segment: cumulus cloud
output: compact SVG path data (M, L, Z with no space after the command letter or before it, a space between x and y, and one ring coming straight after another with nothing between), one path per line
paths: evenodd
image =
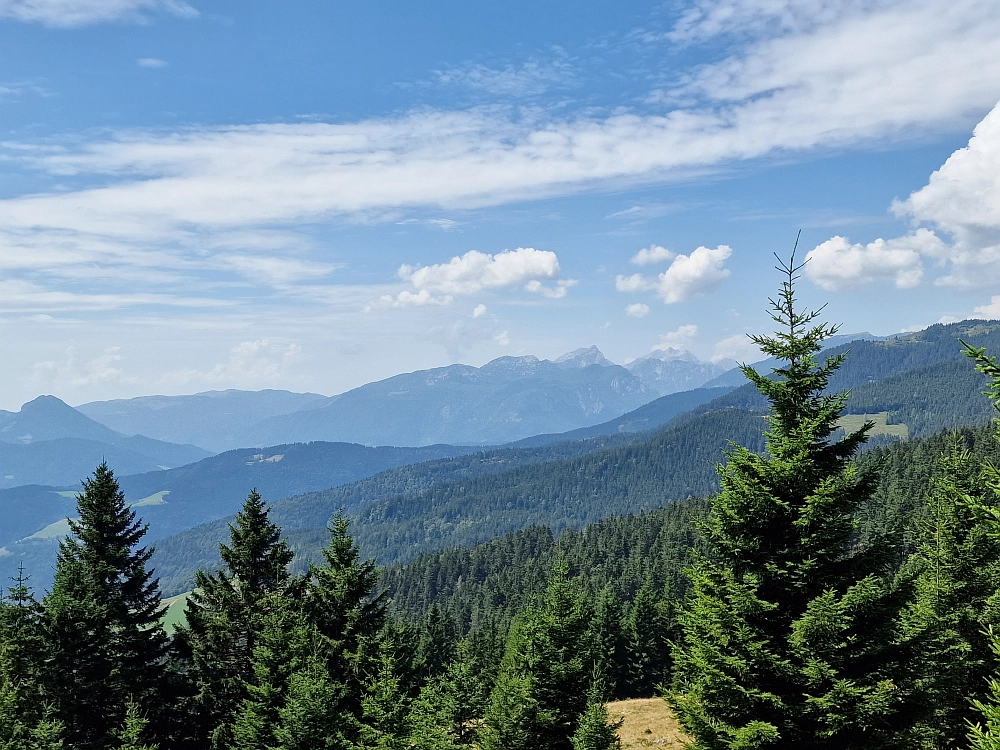
M486 314L488 308L483 304L478 304L474 309L472 315L473 318L478 318Z
M122 20L140 20L148 12L164 12L183 17L191 17L199 15L194 8L180 0L0 0L0 18L7 18L24 22L33 22L54 27L71 27L103 22Z
M647 248L642 248L630 259L630 263L637 265L648 265L672 260L677 255L666 248L654 244Z
M711 361L716 362L726 359L731 359L741 362L752 361L760 356L760 349L744 334L737 334L723 339L715 344Z
M202 371L188 369L169 372L163 376L163 382L174 385L197 383L223 384L235 387L257 387L286 381L290 369L305 358L302 349L297 343L286 343L265 339L243 341L229 349L228 360L218 363L208 370Z
M911 194L907 199L893 204L893 211L921 226L903 237L886 240L880 239L866 245L851 244L843 237L835 237L810 251L806 275L826 289L840 289L881 279L893 281L899 288L917 285L928 266L938 272L934 284L964 288L977 288L1000 283L1000 107L999 103L976 127L968 145L954 152L941 167L931 175L927 185Z
M808 278L826 290L836 291L879 280L891 280L898 288L909 288L919 284L923 274L922 255L944 244L932 233L924 228L904 237L890 240L879 239L866 245L852 244L845 237L837 236L819 245L807 254L805 272Z
M461 256L455 256L447 263L424 266L401 265L397 276L413 285L415 291L404 290L394 297L382 296L382 303L394 306L449 304L455 296L474 294L482 291L522 286L524 290L550 298L562 298L577 281L559 279L560 267L556 253L528 248L519 248L492 255L473 250ZM543 281L553 282L547 286Z
M616 289L621 292L655 291L657 295L665 304L672 304L684 301L696 296L713 291L732 273L723 266L732 253L730 246L721 245L714 249L699 247L689 255L676 255L667 270L653 278L637 274L626 276L620 275L616 277Z
M128 384L136 381L127 375L121 365L123 358L120 347L109 347L96 357L82 359L76 346L67 348L65 355L61 360L48 360L34 363L34 379L37 385L60 389L73 388L112 383Z
M687 324L679 327L674 331L659 335L660 343L652 348L655 350L682 349L690 345L692 341L696 338L699 329L697 325L691 324Z
M1000 295L992 295L990 303L975 307L974 311L977 316L993 319L1000 319Z
M649 306L643 303L636 303L634 304L629 304L626 308L626 315L636 318L644 318L650 311Z

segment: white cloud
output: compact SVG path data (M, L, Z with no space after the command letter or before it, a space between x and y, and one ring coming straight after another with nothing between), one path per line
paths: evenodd
M457 111L420 110L395 117L347 123L298 122L187 128L172 132L124 131L41 143L8 143L0 156L57 176L74 176L74 185L100 185L0 199L0 268L47 287L102 274L105 281L128 282L133 293L162 294L165 282L210 296L226 285L264 283L255 263L231 264L223 256L259 255L277 259L292 255L309 264L309 226L334 221L400 221L412 213L491 206L589 190L680 179L746 160L854 145L874 140L962 127L1000 97L1000 17L992 3L975 0L912 0L907 3L727 0L703 4L675 30L677 40L696 41L734 32L726 58L689 71L664 101L673 102L646 114L619 110L606 116L585 108L564 116L541 110L496 106ZM157 10L192 15L191 6L158 0L0 0L0 15L60 26L132 17ZM942 261L954 267L946 283L972 283L993 245L956 236L955 251ZM221 239L281 231L280 242L265 249L220 246ZM313 278L303 266L295 280L281 282L281 293L317 294ZM681 299L699 284L662 288L663 299ZM539 294L563 295L568 286L537 279ZM518 87L481 72L482 86ZM930 216L912 196L913 217L919 224ZM546 78L529 67L513 73ZM437 300L452 293L427 291ZM416 287L409 293L430 304Z
M167 66L167 62L161 59L155 58L141 58L137 60L137 64L141 67L156 68L161 68Z
M975 307L974 312L979 316L992 319L1000 319L1000 295L992 295L990 303Z
M648 291L656 289L657 284L655 279L651 279L640 274L634 274L630 276L617 275L615 283L616 290L620 292L629 293L643 291Z
M483 304L478 304L474 309L472 315L473 318L478 318L484 315L487 311L487 307Z
M445 85L454 85L499 96L520 97L538 95L553 87L564 87L575 83L574 68L564 60L558 59L550 62L543 62L536 60L529 60L519 66L509 65L502 68L493 68L480 64L471 64L437 72L437 83Z
M637 265L649 265L671 260L677 255L666 248L654 244L647 248L642 248L630 259L630 263Z
M155 11L167 12L182 17L192 17L198 15L195 9L181 0L0 0L0 17L26 22L33 22L54 27L70 27L119 20L141 20L146 12Z
M193 383L222 384L233 387L253 388L283 382L287 379L290 369L304 359L301 347L294 343L280 343L265 339L242 341L230 349L227 361L218 363L208 371L182 370L164 373L163 381L174 385Z
M571 282L565 281L555 288L543 286L542 281L556 281L559 276L559 260L553 252L527 247L520 247L515 250L506 250L495 255L472 250L461 256L456 256L447 262L429 266L417 266L404 265L399 268L399 278L411 283L417 290L449 297L459 294L475 294L485 289L498 289L523 285L528 291L562 297Z
M684 301L694 296L714 291L722 281L730 276L730 271L722 266L731 254L731 248L725 245L721 245L714 249L699 247L688 256L678 255L673 261L670 266L660 277L657 294L667 304Z
M699 247L689 255L676 255L668 268L656 278L651 278L638 274L616 277L616 289L621 292L654 291L667 305L685 301L695 296L714 291L730 274L729 269L724 268L724 264L731 254L731 248L725 244L713 249Z
M81 362L77 347L69 347L65 352L64 358L58 361L50 360L34 363L34 380L38 386L58 389L75 388L112 383L128 384L134 382L134 378L129 377L119 365L123 359L120 347L108 347L99 355Z
M845 237L837 236L819 245L806 255L805 275L816 284L829 291L837 291L880 280L891 280L900 288L909 288L919 284L923 274L922 253L936 245L944 244L932 233L924 228L904 237L887 241L879 239L866 245L852 244Z
M652 348L656 350L683 349L690 345L697 335L699 330L697 325L691 324L681 326L674 331L659 335L660 343Z
M737 334L721 340L715 344L711 361L718 362L724 359L733 359L740 362L752 362L760 356L759 348L744 334Z
M930 176L928 184L904 200L895 202L892 210L922 226L902 237L888 240L879 239L865 246L851 244L842 237L834 237L810 252L806 275L826 289L839 289L880 279L893 280L898 287L916 286L928 265L940 273L934 280L936 284L964 288L978 288L1000 284L1000 107L999 103L976 127L967 146L954 152L942 166Z
M629 304L626 308L626 315L636 318L644 318L650 311L649 306L643 303L636 303L634 304Z

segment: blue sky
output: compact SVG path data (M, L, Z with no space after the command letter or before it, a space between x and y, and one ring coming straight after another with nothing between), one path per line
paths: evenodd
M593 343L619 363L669 344L707 358L755 358L744 335L767 330L766 299L778 284L771 253L787 254L799 228L808 262L801 296L850 330L883 334L966 317L1000 317L1000 77L1000 16L996 3L967 0L698 0L692 3L384 2L160 0L0 0L0 357L0 408L10 409L43 392L74 402L147 394L272 387L333 393L403 371L526 353L548 358Z

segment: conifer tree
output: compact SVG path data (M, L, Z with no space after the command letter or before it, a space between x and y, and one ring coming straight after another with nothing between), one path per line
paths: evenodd
M670 670L669 641L671 634L672 608L665 599L658 600L651 579L647 577L631 605L625 627L628 655L629 697L652 697L656 691L666 680Z
M131 700L126 707L124 723L122 727L116 734L120 742L116 750L159 750L157 745L143 743L142 738L149 721L142 715L140 706Z
M774 335L751 337L764 353L783 362L769 378L744 365L742 372L771 403L765 434L767 451L763 456L735 446L720 469L721 491L714 499L704 531L712 550L690 570L691 594L680 620L683 634L675 650L675 686L669 700L698 750L846 748L891 748L905 741L904 729L911 719L904 702L907 686L900 684L895 626L902 599L888 581L893 546L879 538L866 547L857 542L854 515L873 491L874 476L856 471L850 461L867 437L870 424L838 440L834 434L847 396L826 393L830 378L844 361L844 354L818 363L816 357L837 327L816 322L819 313L799 310L794 287L800 268L793 259L778 266L785 278L771 315L780 328Z
M594 647L594 660L604 679L609 694L617 698L626 697L629 693L630 676L628 646L625 630L623 626L624 615L621 602L614 592L606 588L602 592L598 601L591 627Z
M373 648L386 621L386 595L375 591L379 572L373 560L361 560L360 551L349 532L349 520L339 512L329 524L330 542L323 552L324 565L310 565L304 594L304 611L309 621L327 641L327 672L334 682L344 684L347 691L344 708L357 718L361 713L361 682L365 675L366 647Z
M72 535L60 542L53 588L43 599L45 637L49 655L45 670L45 687L65 728L70 747L104 747L112 743L115 729L123 723L128 702L133 700L147 713L159 708L155 697L161 684L167 639L160 622L160 599L157 580L146 566L154 550L139 545L147 530L128 505L110 468L102 463L83 484L83 492L77 496L78 520L69 520Z
M903 574L915 578L915 596L904 616L909 637L919 645L919 658L914 661L921 676L920 689L926 712L921 733L935 747L960 747L965 738L967 726L977 715L970 700L986 691L988 678L999 664L993 655L986 629L1000 622L1000 541L981 511L989 494L981 478L981 468L955 435L955 444L940 460L940 473L934 478L926 516L919 525L918 545Z
M46 658L46 649L41 624L41 607L34 597L22 567L12 585L0 600L0 750L45 750L62 745L63 726L54 716L52 707L44 693L41 682Z
M590 629L591 615L580 592L568 576L568 565L560 559L554 567L543 609L526 611L512 627L500 672L485 718L487 727L482 739L482 750L499 750L515 742L539 750L571 750L571 738L586 707L588 688L594 668L593 648Z
M1000 750L1000 677L994 676L989 680L988 689L988 695L972 701L973 706L979 714L975 722L970 722L968 738L969 744L969 750ZM987 633L989 637L994 658L1000 659L1000 635L993 631L992 626ZM985 727L981 722L985 719Z
M578 727L572 738L572 744L573 750L617 750L621 745L617 732L624 722L623 718L616 721L610 718L599 682L595 681L588 693L587 707L580 719Z
M409 732L408 724L409 701L400 688L400 681L396 671L396 661L392 653L391 643L381 642L378 668L365 684L363 692L361 725L356 745L358 750L404 750Z
M271 597L283 591L291 579L287 568L293 556L276 525L269 519L269 509L257 491L252 490L230 528L230 544L220 544L220 555L225 569L215 573L196 573L195 588L186 603L186 625L177 629L176 637L180 652L190 660L189 674L196 691L191 712L198 720L198 732L204 737L209 737L212 748L223 748L229 745L231 726L253 680L254 652L271 605L282 600Z
M428 612L424 625L424 629L420 642L417 659L425 676L431 677L439 675L444 672L455 655L455 642L452 635L452 624L437 602L434 602Z
M353 746L347 737L357 735L356 719L339 709L345 694L344 684L332 682L323 663L313 659L304 669L297 671L290 676L285 704L278 713L278 723L275 729L276 750L350 750Z

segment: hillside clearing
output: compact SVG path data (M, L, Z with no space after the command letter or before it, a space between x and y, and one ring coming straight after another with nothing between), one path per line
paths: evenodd
M618 733L623 750L652 747L679 750L684 747L685 737L667 703L661 698L648 698L617 701L606 704L609 715L613 720L624 718L624 723Z
M882 435L894 436L905 440L910 436L907 424L888 424L888 412L884 411L879 413L869 414L846 414L836 421L839 426L849 433L861 428L868 420L875 424L869 434L873 436Z

